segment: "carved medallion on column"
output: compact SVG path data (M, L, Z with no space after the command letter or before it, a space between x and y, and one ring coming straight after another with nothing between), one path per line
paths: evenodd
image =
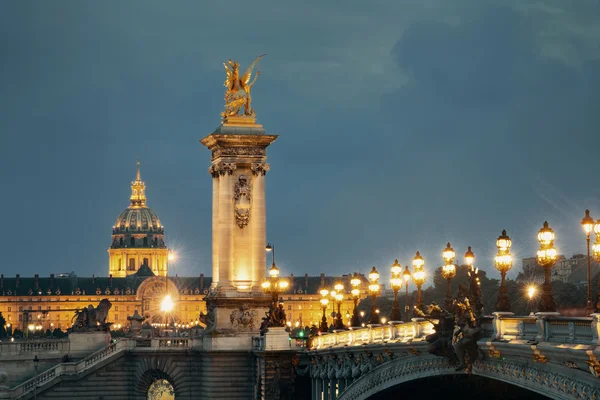
M270 165L267 163L252 163L251 165L251 169L254 175L258 176L259 175L265 176L266 174L270 169Z
M251 187L245 175L240 175L234 187L234 210L236 222L239 228L243 229L244 227L248 225L250 219L251 197Z

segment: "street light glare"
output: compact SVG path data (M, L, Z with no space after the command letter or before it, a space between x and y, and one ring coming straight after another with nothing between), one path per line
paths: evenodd
M163 312L170 312L172 311L174 307L174 303L172 300L170 295L166 295L161 302L160 309Z

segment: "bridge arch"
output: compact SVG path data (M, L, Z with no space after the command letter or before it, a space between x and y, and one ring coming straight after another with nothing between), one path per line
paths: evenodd
M184 377L184 372L177 366L172 357L161 357L158 355L143 358L137 363L135 391L135 399L146 400L150 398L148 395L151 388L158 389L157 385L164 389L170 385L173 390L173 398L182 398L182 390L184 390L184 385L180 383ZM161 396L151 400L162 400Z
M600 399L600 388L597 379L587 372L554 364L534 363L527 361L504 361L490 359L476 362L472 369L473 374L497 380L526 389L556 400L573 399ZM347 386L343 392L338 395L337 400L365 400L382 391L407 382L423 378L443 375L464 374L464 372L456 372L446 359L429 355L417 357L404 356L385 363L364 374Z

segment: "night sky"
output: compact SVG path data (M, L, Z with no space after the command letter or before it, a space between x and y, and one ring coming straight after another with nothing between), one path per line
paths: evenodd
M529 0L283 1L0 1L0 148L1 272L8 276L75 272L80 276L107 275L111 227L128 203L137 157L147 186L148 203L165 225L168 243L181 255L171 274L188 275L211 274L211 201L210 152L198 142L218 126L223 105L224 60L240 60L243 69L258 55L267 53L252 95L259 122L270 132L281 136L267 151L271 170L267 175L268 241L274 242L282 274L367 272L373 264L386 275L395 257L406 265L419 249L429 271L441 264L441 251L449 240L460 257L471 244L478 266L492 273L496 238L504 228L512 238L515 258L532 256L537 248L536 233L546 219L557 233L556 247L567 256L586 250L580 221L587 207L600 219L600 157L600 1ZM520 268L518 260L509 275L514 277Z

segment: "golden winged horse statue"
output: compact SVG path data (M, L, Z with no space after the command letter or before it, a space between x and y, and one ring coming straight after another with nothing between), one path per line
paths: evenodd
M226 87L225 98L225 109L221 114L223 120L229 116L233 116L240 115L243 106L243 115L250 116L254 116L255 112L251 104L252 100L251 95L251 89L260 74L260 70L257 71L252 82L251 77L253 69L260 59L267 54L263 54L255 59L253 63L249 66L241 77L239 75L239 63L236 61L228 60L224 65L226 72L226 79L224 85Z

